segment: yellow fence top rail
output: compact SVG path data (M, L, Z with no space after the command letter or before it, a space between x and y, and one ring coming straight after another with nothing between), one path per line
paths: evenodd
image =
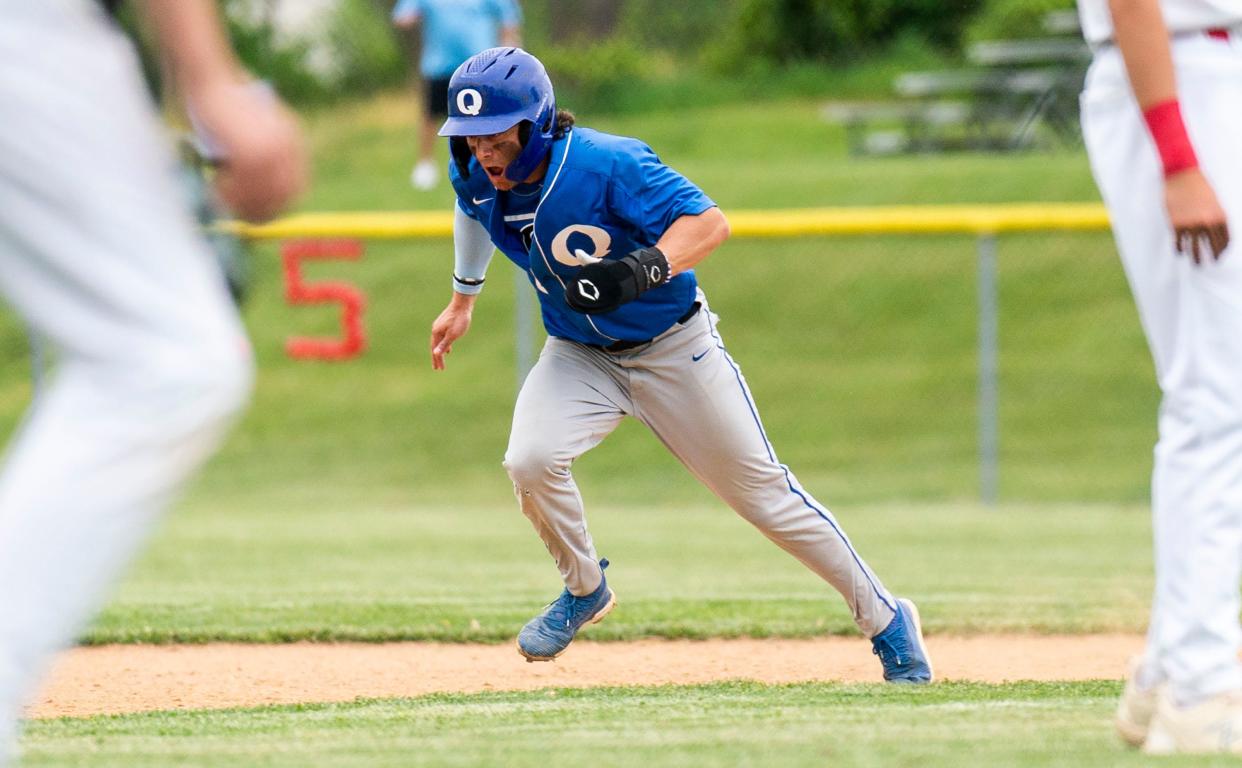
M1109 221L1104 207L1097 203L1042 203L1030 204L861 207L755 210L726 210L734 237L786 237L810 235L830 235L959 233L982 235L1010 232L1067 230L1094 231L1108 229ZM452 233L452 210L439 211L397 212L307 213L294 215L258 226L229 221L224 228L250 239L334 238L378 239L406 239L450 237Z

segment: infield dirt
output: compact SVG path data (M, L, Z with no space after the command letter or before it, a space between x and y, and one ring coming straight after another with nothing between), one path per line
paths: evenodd
M31 717L85 716L159 710L207 709L415 696L436 693L701 683L734 679L774 683L813 682L879 682L881 669L867 642L858 638L823 638L802 640L744 639L693 641L650 640L602 643L579 640L560 659L545 663L526 663L511 645L430 644L426 643L154 646L120 645L71 649L58 659L49 681L28 712ZM1143 638L1137 635L1086 635L1062 636L980 635L967 637L937 636L927 639L938 679L985 682L1120 679L1129 657L1141 649Z

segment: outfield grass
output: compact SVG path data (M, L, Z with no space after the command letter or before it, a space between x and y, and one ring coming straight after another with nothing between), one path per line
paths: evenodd
M307 498L292 507L195 505L176 513L87 636L88 642L145 641L425 640L510 642L522 624L560 591L559 577L541 544L509 498L494 506L422 507L392 499L359 506L346 497ZM955 506L839 508L836 513L855 543L892 590L917 600L929 633L1139 631L1144 627L1151 583L1148 521L1142 509L1129 507L1005 507L996 510ZM852 635L857 632L840 595L720 505L678 508L601 506L590 517L599 552L613 561L608 575L621 603L607 620L591 630L593 638Z
M945 684L923 689L861 685L846 686L815 684L785 686L733 683L694 687L626 688L444 696L347 704L204 712L166 713L33 723L26 737L27 767L96 766L212 768L242 764L272 768L283 766L504 766L512 768L586 764L622 768L689 766L919 766L923 768L958 768L964 765L1087 768L1152 764L1150 760L1120 745L1109 724L1120 684L1098 682L1065 684ZM1161 766L1235 765L1223 758L1161 758Z
M577 114L579 124L643 139L666 161L689 177L725 208L770 208L848 205L977 203L1099 200L1083 153L1063 150L1037 153L928 155L872 158L848 158L844 128L821 119L822 101L766 101L753 103L679 109L624 116ZM446 207L452 199L447 183L428 193L410 188L407 175L414 160L414 105L401 98L385 98L316 115L309 124L316 158L316 184L302 206L308 210L393 210ZM447 163L447 147L439 147L440 157Z

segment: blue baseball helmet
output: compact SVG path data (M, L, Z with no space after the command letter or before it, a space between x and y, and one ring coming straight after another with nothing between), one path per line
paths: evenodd
M490 135L502 132L526 120L531 124L522 152L510 164L505 173L506 177L515 182L523 181L536 169L550 148L556 125L556 107L552 85L544 67L538 59L520 48L498 47L482 51L461 64L451 77L448 90L448 116L438 135L449 137L455 158L468 157L464 137Z

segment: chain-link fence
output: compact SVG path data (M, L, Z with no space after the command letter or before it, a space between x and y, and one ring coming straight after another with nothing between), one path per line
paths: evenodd
M868 236L845 239L814 238L780 241L735 241L699 270L716 310L723 316L722 331L750 380L778 450L809 486L830 488L833 498L887 499L1138 500L1147 496L1157 396L1151 365L1131 297L1108 233L1049 233L1010 234L991 240L965 236ZM757 300L753 286L775 282L783 288Z
M728 349L745 373L778 456L826 503L973 500L993 494L1001 501L1141 501L1147 498L1158 394L1141 327L1108 232L1006 233L995 238L994 291L987 289L988 252L975 234L813 236L733 239L697 268ZM498 256L469 335L457 343L447 371L432 374L424 345L431 321L448 300L449 243L438 238L396 242L369 241L362 262L310 264L307 280L346 280L367 294L368 351L354 362L332 364L292 361L283 351L289 335L337 335L337 308L289 307L282 302L282 276L266 245L260 247L247 319L260 360L259 387L251 413L209 472L207 482L313 486L326 481L418 489L420 496L507 496L509 486L499 465L507 437L521 343L533 355L543 341L528 283ZM639 424L628 422L574 468L584 488L610 501L659 505L704 502L710 498ZM0 322L0 352L9 363L0 416L14 424L29 393L24 328ZM988 377L989 326L994 328L995 378ZM994 327L985 310L995 299Z
M739 211L732 216L736 236L697 269L729 349L746 374L779 457L825 499L891 500L1136 501L1147 496L1157 397L1151 363L1124 276L1100 211L1090 231L1030 231L980 236L942 219L951 208L906 211L940 234L885 234L896 229L853 209L853 234L748 238L755 225ZM489 426L469 420L495 456L464 446L459 460L492 467L503 449L515 383L543 340L526 279L498 257L479 309L492 319L477 322L452 365L481 365L467 380L412 377L411 388L433 387L445 408L475 413L486 402ZM623 497L678 500L692 483L641 427L626 426L580 464L580 476ZM422 317L400 321L421 331L448 298L443 279L444 243L372 244L370 260L410 289L424 280L431 286L418 302ZM423 249L436 253L425 276L415 262ZM378 295L372 302L374 315L396 311ZM374 330L376 354L385 355L384 330Z

